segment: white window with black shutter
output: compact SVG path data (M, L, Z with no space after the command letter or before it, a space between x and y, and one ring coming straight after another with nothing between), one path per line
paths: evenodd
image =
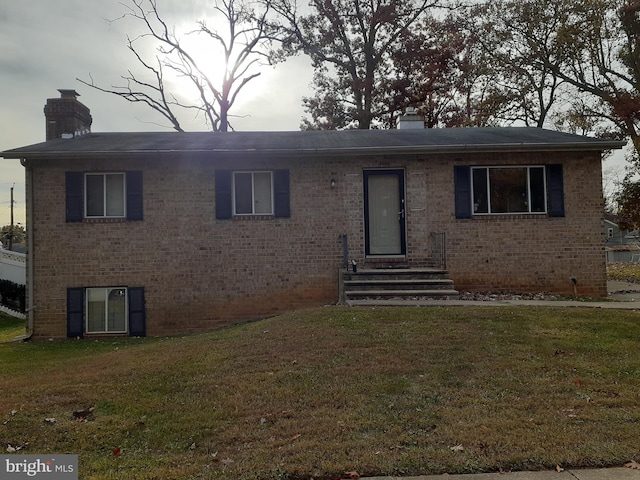
M67 336L73 338L99 334L104 335L119 335L146 336L146 322L144 292L143 287L87 287L85 288L68 288L67 293Z
M66 172L66 222L81 222L87 219L110 219L143 220L142 171L128 171L126 172Z
M216 170L215 179L216 219L227 219L243 216L260 216L280 218L290 217L290 189L289 170L281 169L266 171L242 171Z
M233 207L234 215L273 215L273 173L270 171L233 172L233 180L232 184L233 194Z
M543 166L484 166L480 167L454 166L455 202L456 218L470 218L474 216L513 214L546 214L552 217L564 217L564 201L562 165L553 165Z

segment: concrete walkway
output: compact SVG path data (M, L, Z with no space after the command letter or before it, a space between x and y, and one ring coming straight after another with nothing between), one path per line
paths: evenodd
M475 306L479 307L494 306L539 306L562 307L583 307L624 310L640 310L640 284L617 281L608 281L608 299L602 301L580 300L512 300L506 299L502 300L459 300L455 299L437 300L415 300L412 304L416 306L441 306L445 307L458 306ZM367 300L367 306L407 306L407 300L389 300L371 301Z
M610 299L622 302L640 302L640 284L636 284L622 281L608 281L607 285Z
M474 474L458 475L447 475L449 474L411 477L369 477L361 480L640 480L640 470L619 467L621 468L595 469L585 469L565 470L560 472L554 471L524 472L492 473Z

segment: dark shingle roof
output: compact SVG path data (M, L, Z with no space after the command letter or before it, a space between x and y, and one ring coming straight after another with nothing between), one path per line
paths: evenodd
M70 139L58 139L5 151L0 154L6 158L61 158L137 154L158 154L163 153L202 154L206 153L304 155L398 153L469 153L477 151L531 151L584 150L597 151L621 148L626 142L599 139L528 127L512 127L508 128L460 128L413 130L375 130L260 132L184 132L102 133L93 133Z

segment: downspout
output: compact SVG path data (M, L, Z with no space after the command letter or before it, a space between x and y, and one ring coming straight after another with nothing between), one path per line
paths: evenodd
M24 158L19 161L25 169L26 187L27 220L26 224L27 240L27 293L28 297L27 314L27 324L25 341L29 339L33 335L34 327L34 292L33 288L34 282L34 251L33 247L34 243L33 214L33 205L34 201L33 194L33 168L27 165L27 160Z

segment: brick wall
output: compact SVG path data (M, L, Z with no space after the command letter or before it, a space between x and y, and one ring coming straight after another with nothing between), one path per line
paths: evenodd
M342 234L348 234L349 256L365 266L362 168L404 168L406 182L407 264L420 265L429 261L429 233L446 233L448 267L457 289L574 292L570 277L576 277L579 295L606 295L606 280L602 227L602 199L599 157L572 154L544 155L490 155L472 156L317 158L298 159L262 158L253 160L144 158L117 161L81 160L30 163L34 168L34 245L35 337L64 337L66 333L66 289L70 287L128 286L145 288L148 335L166 335L202 331L306 306L326 304L338 300L338 270L342 264ZM462 220L454 218L453 165L537 164L564 163L565 218L529 215L488 216ZM143 170L144 221L65 223L65 171L119 171ZM216 169L290 169L291 218L243 218L216 220L214 176Z
M546 291L567 294L574 294L573 276L577 281L576 290L579 295L606 296L606 271L602 225L603 212L600 159L597 155L569 154L551 155L547 153L536 155L515 154L500 156L492 155L456 159L455 164L475 166L521 164L536 165L554 163L563 163L565 216L553 218L543 215L501 215L477 216L470 219L454 219L450 199L453 195L453 186L447 169L435 168L427 189L435 194L427 194L431 198L437 198L436 203L449 206L431 213L426 221L447 234L448 267L456 286L459 290L530 292Z

